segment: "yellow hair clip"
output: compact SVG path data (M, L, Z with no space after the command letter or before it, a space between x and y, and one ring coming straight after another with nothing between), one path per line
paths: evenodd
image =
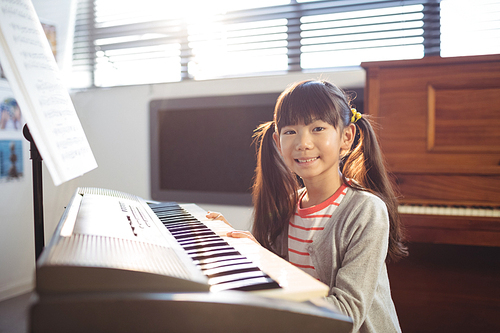
M357 111L355 108L351 108L352 115L351 120L352 123L356 123L362 116L362 114L358 112Z

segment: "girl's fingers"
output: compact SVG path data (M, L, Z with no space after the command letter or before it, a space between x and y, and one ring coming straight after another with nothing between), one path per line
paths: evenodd
M212 212L208 211L206 217L209 219L215 219L219 217L220 215L221 217L221 214L217 212Z
M213 220L218 220L222 221L228 225L231 226L231 225L225 218L221 213L215 212L209 212L211 211L207 212L206 218Z
M229 237L238 238L248 238L257 243L260 244L250 232L246 231L242 231L234 230L236 231L231 231L227 233L228 238Z

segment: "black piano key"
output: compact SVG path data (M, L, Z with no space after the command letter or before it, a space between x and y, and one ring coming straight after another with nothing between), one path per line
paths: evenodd
M194 218L184 217L179 217L175 218L169 217L163 217L159 216L160 221L164 224L168 225L181 224L195 223L199 223L199 221Z
M217 235L212 231L198 231L200 232L195 232L187 233L175 236L173 235L176 239L180 240L181 239L188 239L197 238L200 236L204 236Z
M214 285L226 283L234 281L249 279L261 277L265 277L268 275L266 274L259 270L260 271L253 271L238 273L231 275L227 276L225 275L217 277L211 278L207 281L210 285Z
M215 251L226 250L230 249L231 250L235 250L233 246L227 245L207 245L206 247L189 250L187 250L184 248L189 255L196 255L209 254L215 252Z
M212 253L217 253L217 252L230 250L238 252L235 248L230 245L211 245L206 247L198 249L190 250L186 250L187 253L194 256L197 255L209 255Z
M204 271L220 267L233 266L243 265L248 264L254 264L250 260L245 257L241 256L243 257L234 257L230 259L222 261L217 261L209 263L201 264L198 267L203 271Z
M182 227L186 227L195 225L199 225L199 221L194 220L180 219L170 219L172 220L166 219L161 219L162 224L169 228Z
M251 279L241 280L224 283L210 286L210 290L215 292L218 291L231 290L248 291L252 291L268 289L280 288L279 284L271 278L266 276L267 277L259 277Z
M170 229L189 228L200 226L202 226L206 227L206 225L197 221L179 221L181 222L167 223L164 224L166 228Z
M206 235L190 239L184 239L178 240L178 242L181 246L185 246L198 244L201 242L209 241L214 240L218 240L222 239L217 235L215 234L213 235Z
M150 203L149 205L152 210L156 212L159 211L169 211L167 210L177 211L180 209L181 209L178 205L178 204L169 205L164 203L156 204L152 204Z
M171 232L172 236L177 237L175 236L187 235L191 234L194 238L197 235L201 235L205 233L210 232L213 234L215 234L210 229L204 228L203 229L191 230L179 232Z
M167 224L172 226L177 224L179 225L184 224L199 223L201 222L193 217L184 217L174 218L162 217L161 219L164 224Z
M171 223L164 223L162 222L164 226L168 229L177 228L193 226L199 225L199 222L175 223L169 224Z
M202 227L207 228L206 225L205 225L201 223L191 223L187 224L171 225L166 225L166 228L172 232L175 231L187 230L191 229L198 228Z
M201 249L207 246L229 246L229 244L221 239L213 239L215 240L204 241L192 244L190 244L183 246L184 249L189 252L189 251L197 249Z
M200 266L206 264L220 262L228 260L232 260L236 259L240 260L243 259L247 259L247 258L243 256L241 254L239 255L230 255L223 257L219 257L209 258L201 260L195 260L193 261L195 265Z
M200 222L197 219L190 215L186 215L178 214L174 215L166 214L160 214L161 218L168 220L175 221L173 220L182 221L196 221Z
M158 214L167 214L167 213L171 215L187 214L188 213L179 208L170 208L166 207L164 208L160 207L157 207L153 208L153 211Z
M192 255L191 257L193 261L201 261L214 258L225 257L235 255L240 255L241 257L241 254L233 248L229 249L221 250L218 250L206 253Z
M249 264L232 265L228 266L224 266L207 270L206 269L203 273L210 278L226 275L230 275L252 271L261 271L258 267L251 263L247 263Z
M218 250L227 249L231 249L236 250L232 246L226 243L222 242L211 242L211 245L206 242L202 242L207 244L204 246L200 247L196 244L198 243L189 244L183 247L188 254L191 255L207 253L212 252Z
M168 228L185 227L196 225L200 224L199 223L198 221L176 220L172 220L160 219L160 220L164 226Z
M174 237L176 236L174 235L182 235L182 234L198 232L203 231L211 231L210 229L205 226L198 226L196 227L188 228L169 230Z
M176 209L154 209L154 212L158 215L165 215L172 216L187 215L182 210Z

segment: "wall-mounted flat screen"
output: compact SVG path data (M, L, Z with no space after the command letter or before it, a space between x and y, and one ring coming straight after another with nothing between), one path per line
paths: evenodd
M262 123L272 120L275 102L280 93L269 93L267 94L223 96L194 98L153 100L150 104L151 164L151 183L152 199L162 201L192 202L231 205L251 205L251 189L254 172L256 166L255 147L252 143L252 138L255 128Z

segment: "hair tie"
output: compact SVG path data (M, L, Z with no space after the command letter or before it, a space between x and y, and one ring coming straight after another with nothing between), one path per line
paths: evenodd
M362 114L358 112L357 111L355 108L351 108L352 115L351 119L351 123L356 123L362 116Z

